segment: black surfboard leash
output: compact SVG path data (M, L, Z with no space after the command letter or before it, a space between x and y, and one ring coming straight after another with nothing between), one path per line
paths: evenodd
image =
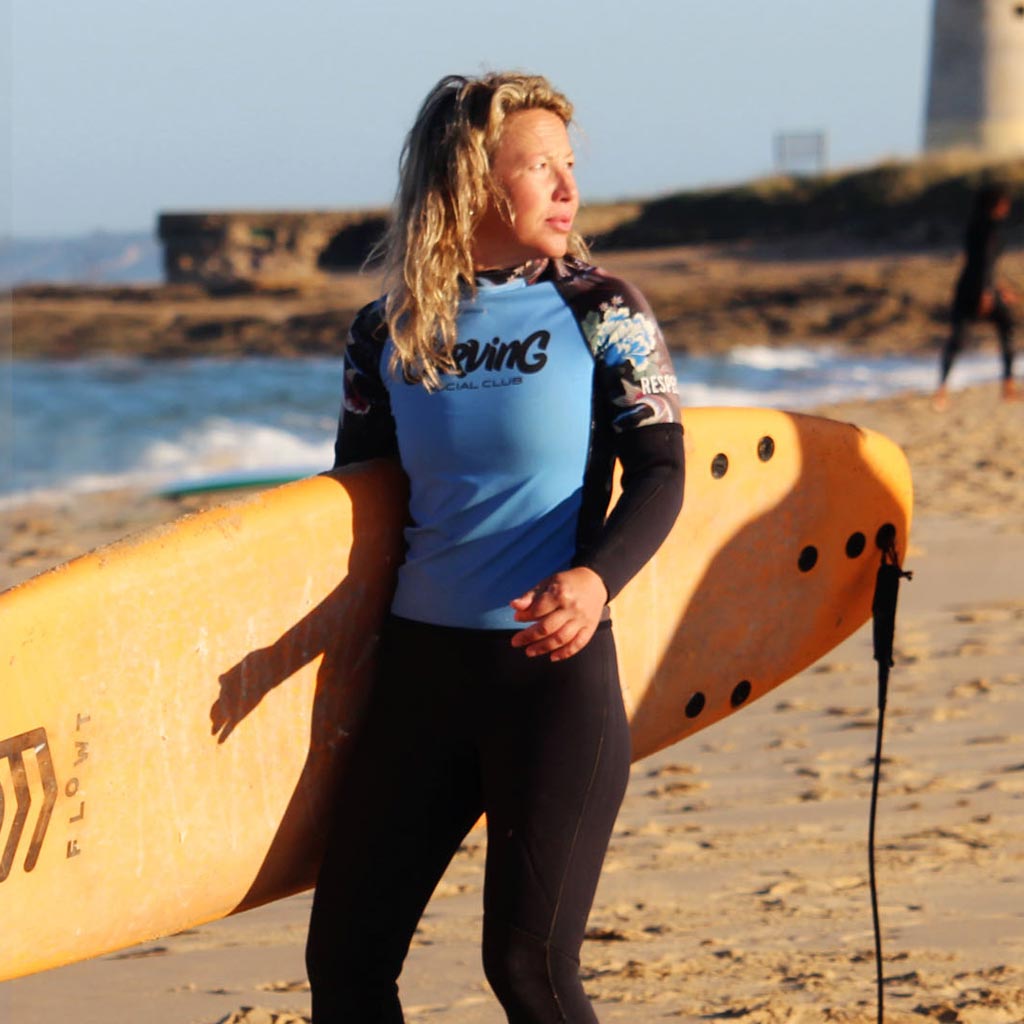
M868 849L870 888L874 931L877 996L877 1024L884 1023L884 980L882 954L882 940L879 915L875 860L875 838L878 796L882 759L882 745L889 676L893 663L896 606L900 579L912 579L912 573L901 569L895 544L896 532L894 527L888 524L879 530L875 541L882 553L877 575L872 605L874 658L878 664L878 714L870 807Z

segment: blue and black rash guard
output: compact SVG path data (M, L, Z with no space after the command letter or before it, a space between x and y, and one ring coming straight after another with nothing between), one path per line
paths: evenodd
M406 560L400 569L392 612L400 617L438 625L490 629L522 629L508 603L557 571L573 566L589 566L604 580L610 601L656 550L674 523L683 499L683 449L676 380L669 355L648 304L633 287L595 267L570 259L533 261L514 272L478 278L476 292L460 305L455 359L460 372L446 375L435 392L388 370L392 349L380 299L359 311L345 353L343 410L336 445L336 466L378 457L399 458L411 484ZM606 521L615 458L623 463L622 494Z

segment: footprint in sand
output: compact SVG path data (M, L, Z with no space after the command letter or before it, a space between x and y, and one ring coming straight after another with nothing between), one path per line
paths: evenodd
M305 992L310 991L310 986L308 981L304 979L297 979L289 981L276 981L257 984L255 988L259 991L278 993Z
M700 768L696 766L688 764L669 763L650 770L645 774L649 778L656 778L664 776L690 776L700 773Z
M833 662L818 662L809 670L811 675L824 675L838 673L845 674L854 671L855 667L847 663Z
M684 795L700 791L708 788L708 783L699 780L689 781L678 780L657 786L645 792L645 796L656 798Z
M940 1002L926 1001L914 1007L914 1013L928 1020L955 1022L1013 1022L1024 1020L1024 977L1018 969L1003 964L988 969L955 974L951 983L947 983ZM928 994L934 998L936 991L933 987Z
M1015 674L1006 674L992 679L981 677L965 681L954 685L947 693L947 697L958 700L973 700L982 699L1000 702L1020 699L1020 694L1016 690L1019 680Z
M1000 624L1024 620L1024 602L1018 601L1007 601L961 609L954 614L954 621L965 623L995 623Z
M170 950L164 946L154 946L141 949L131 950L111 956L109 959L114 960L133 960L150 958L163 956L169 954Z
M954 657L972 658L1001 652L991 645L986 638L971 637L956 645L949 654Z
M280 1012L261 1007L241 1007L240 1009L217 1021L216 1024L309 1024L310 1017L291 1012Z
M818 710L818 705L810 701L803 699L798 698L794 699L787 699L779 701L774 705L774 710L779 713L794 712L809 712Z
M991 788L998 792L1007 794L1015 797L1024 796L1024 765L1010 765L1002 769L1003 775L1008 777L999 778L992 782L987 788Z

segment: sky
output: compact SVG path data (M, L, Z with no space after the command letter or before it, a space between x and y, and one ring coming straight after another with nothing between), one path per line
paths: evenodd
M827 132L829 165L837 169L920 152L930 36L931 0L542 0L0 0L0 129L10 145L0 172L0 234L26 238L154 229L158 212L215 209L359 208L386 205L392 198L401 143L425 94L442 75L511 68L544 74L576 104L578 178L584 202L639 197L740 181L772 173L774 133L806 130Z

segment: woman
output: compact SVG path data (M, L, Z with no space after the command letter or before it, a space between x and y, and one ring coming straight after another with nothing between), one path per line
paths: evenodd
M966 233L964 264L956 284L951 313L951 332L940 357L940 383L932 403L940 412L948 406L947 379L954 360L961 350L966 326L971 321L991 321L997 329L1003 363L1002 396L1008 400L1016 398L1016 389L1013 377L1013 335L1014 321L1011 306L1017 299L1010 289L996 281L995 272L996 263L1004 245L1002 228L1011 210L1011 197L1006 188L997 184L982 186L976 194Z
M607 604L658 547L679 513L683 486L682 433L671 361L646 303L632 287L585 263L586 249L573 227L578 201L569 135L571 104L541 77L491 73L480 78L446 77L429 94L405 143L392 228L384 243L387 295L358 313L345 354L343 410L336 447L337 465L373 458L399 459L411 483L407 551L380 648L377 683L338 801L314 901L307 954L315 1024L403 1021L396 982L413 933L434 887L470 827L487 812L483 954L486 975L511 1022L596 1021L578 976L579 952L604 855L628 776L630 747ZM606 521L613 459L623 465L623 492Z

